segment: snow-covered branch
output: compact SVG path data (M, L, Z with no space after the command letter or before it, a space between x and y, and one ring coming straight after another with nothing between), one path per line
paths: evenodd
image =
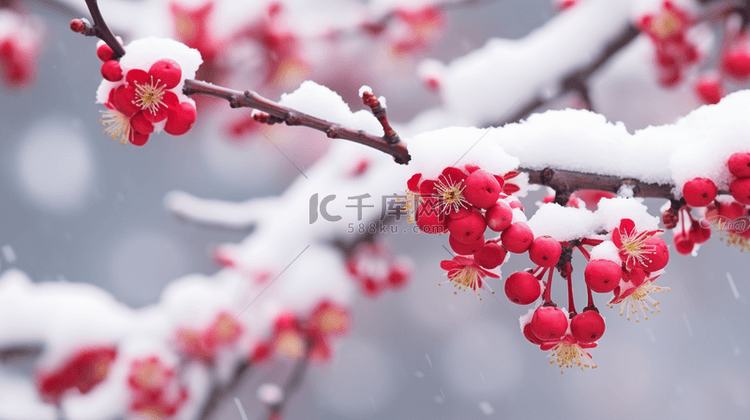
M266 122L271 123L282 122L290 126L305 126L323 132L330 138L339 138L353 141L391 155L397 163L405 164L411 159L404 145L393 143L390 139L394 138L395 133L384 133L383 138L368 133L363 130L358 130L330 122L284 106L263 97L254 92L249 91L241 92L199 81L191 80L186 80L183 92L187 95L203 94L217 97L227 100L232 108L245 107L253 108L268 114L273 117Z
M629 64L663 86L680 82L698 62L704 47L692 40L700 22L741 11L734 2L720 3L694 16L669 2L634 15L630 0L591 0L575 4L521 40L495 40L445 65L428 61L443 103L402 124L393 123L399 115L385 115L385 103L364 87L359 93L369 110L353 112L337 92L308 80L275 102L249 90L239 91L193 79L201 64L218 68L228 62L220 44L206 35L212 4L195 9L170 6L183 31L195 33L186 43L159 38L140 39L122 46L104 22L95 0L86 0L95 24L75 19L70 26L77 32L103 39L96 55L103 61L97 101L107 108L102 120L112 138L142 146L153 132L184 135L204 113L189 96L204 95L222 98L232 107L253 107L255 121L307 127L350 142L330 142L328 151L277 197L256 198L236 203L201 198L176 190L164 198L165 207L177 217L203 224L253 230L241 243L218 246L213 257L223 267L213 275L187 275L167 287L156 305L132 310L95 287L77 283L33 283L22 273L8 270L0 279L0 342L10 344L0 351L0 362L16 358L36 358L33 401L41 419L53 418L56 411L71 419L151 415L206 420L216 416L218 407L264 362L284 357L295 365L281 388L281 398L268 402L269 418L278 419L311 363L331 359L334 337L349 330L357 287L368 297L403 285L411 268L373 239L379 232L440 234L455 255L439 264L455 287L479 294L494 287L516 305L537 305L520 319L524 337L542 350L551 352L560 367L594 367L588 349L594 348L604 331L604 304L637 319L657 309L653 294L669 289L653 284L664 272L670 257L659 223L639 197L661 198L669 203L664 227L674 229L675 247L680 254L692 254L711 234L710 224L746 247L750 230L740 230L738 222L750 214L750 150L748 146L750 91L736 92L677 119L660 116L642 130L590 111L569 109L530 113L574 92L594 109L602 94L597 84L622 62ZM282 5L274 3L247 25L229 25L227 39L246 38L264 41L263 60L280 62L269 75L297 68L296 38L277 27ZM399 48L417 48L442 17L427 5L413 13L391 7L381 25L399 14L417 35ZM556 192L536 207L519 201L538 184ZM499 272L509 259L529 257L532 268L509 274ZM580 252L586 264L582 279L573 277L573 255ZM587 292L588 305L574 305L574 288ZM677 94L664 104L694 108ZM741 74L722 58L721 74ZM435 8L480 1L432 2ZM509 123L485 129L475 127L498 119ZM553 288L558 273L568 286Z

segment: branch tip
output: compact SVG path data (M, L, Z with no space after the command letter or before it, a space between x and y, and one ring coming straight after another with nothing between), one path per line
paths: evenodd
M312 116L272 101L251 91L238 91L196 80L187 79L182 90L187 95L199 94L217 97L228 101L233 108L240 107L254 108L257 113L262 112L268 115L266 124L273 124L283 122L291 126L298 125L307 127L323 132L330 138L341 138L362 144L393 156L398 163L406 164L410 159L408 151L400 142L396 135L379 137L349 128ZM258 114L261 123L267 117ZM391 133L392 129L388 125L385 133Z
M85 24L82 19L74 19L70 21L70 28L73 32L78 33L83 33L85 28Z
M269 122L271 116L267 113L260 111L256 110L254 114L252 116L255 121L260 123L267 124L271 124L273 123Z
M384 131L384 139L388 145L393 146L401 142L398 135L390 125L386 113L386 109L381 104L378 98L370 91L364 91L362 94L362 98L364 105L368 106L373 114L379 121Z

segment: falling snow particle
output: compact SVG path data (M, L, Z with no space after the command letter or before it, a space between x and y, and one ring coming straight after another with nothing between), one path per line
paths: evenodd
M439 395L434 397L434 401L439 404L442 404L444 401L444 399L440 396Z
M694 336L694 332L691 325L686 313L683 312L683 318L687 328L689 337L693 337Z
M12 263L16 261L16 255L13 248L9 245L4 245L2 248L2 252L4 257L8 263Z
M734 281L733 278L729 272L728 273L727 271L726 276L730 285L732 292L736 300L740 298L739 293L736 286Z
M425 356L427 360L427 361L431 368L432 368L432 364L430 358L428 354L425 354Z
M242 418L242 420L248 420L247 416L241 403L239 399L235 397L234 400L237 406Z
M479 406L480 409L484 414L488 416L493 414L494 413L494 409L490 403L486 401L479 403Z
M257 392L257 396L259 400L269 405L278 404L283 400L283 391L278 385L274 384L267 383L259 386Z
M424 378L424 373L420 371L416 371L415 374L416 377L419 378Z

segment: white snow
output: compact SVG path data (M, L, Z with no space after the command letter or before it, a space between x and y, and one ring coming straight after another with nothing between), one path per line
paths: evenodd
M535 237L543 235L548 235L559 241L567 241L585 237L592 237L595 233L596 219L593 213L587 210L570 207L564 207L554 203L547 203L539 208L532 218L527 222Z
M338 94L325 87L310 81L304 81L296 91L281 95L280 104L304 113L357 130L362 130L374 135L379 136L384 135L382 127L369 110L362 110L352 113L349 107ZM361 95L363 90L359 89Z
M600 200L598 209L594 212L584 209L572 207L564 207L554 203L547 203L541 206L528 222L535 236L548 235L560 241L566 241L583 238L600 238L603 231L610 232L615 228L619 226L622 219L628 218L634 221L638 230L658 230L659 219L648 214L648 208L636 199L618 198Z
M611 240L607 240L592 248L590 252L590 256L592 260L607 260L615 262L619 264L622 264L622 259L619 255L619 250Z
M494 130L469 127L449 127L417 135L407 143L412 160L409 165L414 173L421 172L425 178L434 179L447 167L459 167L469 164L477 165L493 174L502 175L517 168L519 164L518 159L506 153L491 137Z
M363 85L359 90L359 97L361 98L363 97L365 92L372 94L372 89L371 87L367 85Z

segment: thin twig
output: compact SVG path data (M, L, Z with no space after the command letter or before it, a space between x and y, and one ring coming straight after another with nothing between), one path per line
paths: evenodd
M97 0L86 0L87 6L94 22L93 26L85 19L75 19L71 21L70 26L73 31L88 36L94 36L104 41L114 52L112 59L118 59L125 54L124 49L107 25L99 9Z
M44 348L42 345L32 344L22 345L0 348L0 364L5 365L20 362L24 362L37 357L40 356Z
M634 25L630 24L614 39L606 45L601 54L594 59L591 63L564 76L560 82L560 88L556 95L552 97L544 97L540 95L533 98L523 105L519 111L495 125L501 126L513 122L517 122L528 116L536 109L545 105L551 101L561 97L571 92L577 93L587 104L590 110L591 106L588 90L588 81L591 76L606 63L617 53L626 46L638 36L640 32Z
M378 98L374 96L371 92L365 91L362 96L363 102L366 105L370 108L373 114L378 120L384 130L384 140L390 145L398 144L400 140L399 136L391 126L387 118L386 109L381 104Z
M395 161L400 164L407 164L411 158L406 148L401 144L390 145L384 137L378 137L367 133L338 125L309 115L281 105L263 97L252 91L242 92L211 84L206 82L188 79L184 83L183 93L187 95L202 94L222 98L228 101L231 108L245 107L257 109L272 117L267 123L283 122L290 126L305 126L325 133L330 138L339 138L349 140L376 149L393 156Z
M305 340L305 346L304 353L297 361L286 383L283 388L283 397L282 401L269 406L268 415L267 420L273 420L278 419L282 413L289 398L299 387L309 365L309 355L312 348L312 339L308 336Z
M213 417L222 400L233 393L233 392L241 383L247 379L252 370L250 369L251 365L249 362L242 362L237 366L233 375L229 382L223 387L215 385L212 390L198 418L200 420L208 420Z
M575 93L587 103L588 109L593 110L590 102L588 83L592 75L600 69L612 58L635 39L642 32L632 24L628 24L612 41L608 43L599 55L590 63L563 76L560 82L560 88L555 96L549 97L540 95L533 98L523 105L520 110L510 117L494 125L500 126L513 122L517 122L525 118L535 110L569 93ZM713 20L732 12L743 13L743 8L738 6L736 1L724 0L710 6L700 15L695 18L693 22L696 23ZM744 4L750 4L749 0Z

